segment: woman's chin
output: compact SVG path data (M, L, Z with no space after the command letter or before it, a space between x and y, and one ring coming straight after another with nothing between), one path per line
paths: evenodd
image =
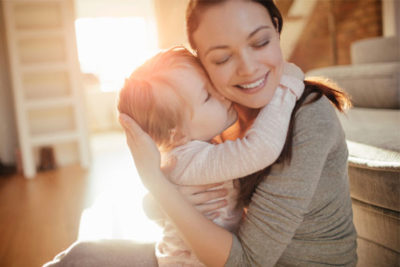
M241 101L241 103L238 103L244 107L252 109L260 109L266 106L270 101L269 97L268 99L257 99L245 101Z
M249 95L245 95L239 99L241 100L236 102L240 104L245 107L253 109L258 109L262 108L268 104L271 100L276 89L272 90L267 87L260 91L256 94Z

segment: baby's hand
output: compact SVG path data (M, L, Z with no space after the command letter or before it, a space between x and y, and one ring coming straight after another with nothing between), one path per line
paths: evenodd
M299 99L303 93L305 87L304 82L304 80L305 76L303 72L299 67L292 63L286 62L284 62L283 74L281 80L280 85L281 85L289 89L289 91L295 95L297 100L298 99Z
M190 186L177 185L179 191L195 208L209 219L212 220L216 218L219 215L217 210L227 205L226 200L220 198L227 196L227 189L221 187L223 183L216 183L218 184L213 184Z

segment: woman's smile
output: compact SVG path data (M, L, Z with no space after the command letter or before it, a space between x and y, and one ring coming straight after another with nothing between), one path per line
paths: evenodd
M266 84L268 78L269 72L269 70L263 77L252 82L246 83L241 83L234 86L239 89L243 92L249 94L253 94L258 92L263 89Z

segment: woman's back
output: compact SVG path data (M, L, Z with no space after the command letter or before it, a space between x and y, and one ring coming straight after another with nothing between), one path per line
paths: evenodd
M347 266L356 266L356 234L352 219L352 212L347 173L347 159L348 153L343 132L334 110L326 96L318 100L299 109L296 115L293 142L293 150L290 166L276 163L272 166L271 171L267 178L259 184L252 198L246 218L241 225L238 236L241 241L234 240L228 261L226 266L271 266L275 264L279 266L308 266L324 264L339 264Z

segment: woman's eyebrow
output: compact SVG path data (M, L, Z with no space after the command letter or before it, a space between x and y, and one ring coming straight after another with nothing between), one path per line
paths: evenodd
M269 29L272 27L268 25L263 25L257 28L253 31L251 32L247 38L248 39L249 39L253 36L258 32L261 30L265 29Z

